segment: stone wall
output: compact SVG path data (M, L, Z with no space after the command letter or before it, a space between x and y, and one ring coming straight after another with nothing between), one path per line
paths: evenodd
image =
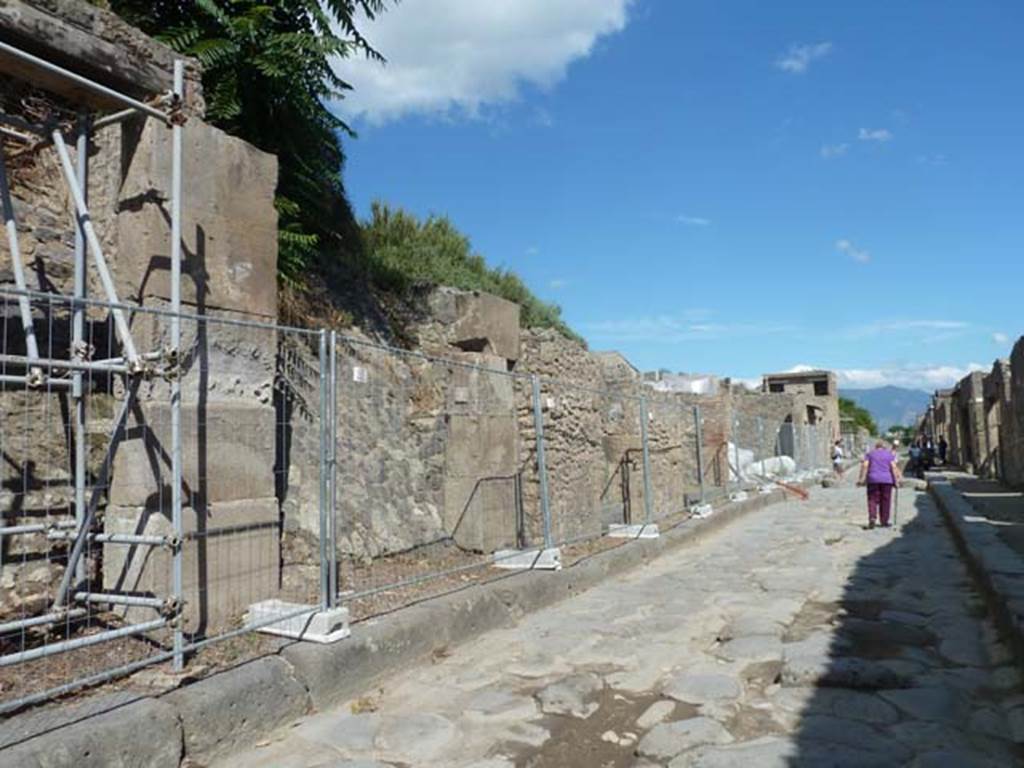
M961 380L954 389L952 397L953 423L950 444L951 462L962 466L966 471L973 472L981 468L986 458L985 447L986 434L984 400L984 375L980 372L973 372Z
M1024 336L1014 346L1009 360L1010 374L1008 398L1005 402L1000 427L1000 444L1003 460L1001 466L1003 480L1016 487L1024 487Z
M727 383L712 395L655 392L620 354L596 354L550 330L520 330L518 306L492 295L440 288L425 295L414 351L393 350L356 331L341 339L337 348L335 501L339 560L353 569L383 558L408 570L377 570L372 588L418 569L439 568L500 549L543 544L532 375L538 376L554 538L561 543L598 535L614 524L678 513L699 495L694 407L701 407L704 487L723 490L728 476L725 448L731 439L764 455L774 451L773 435L796 408L791 396L737 392ZM190 64L184 146L183 302L204 320L183 320L181 355L185 628L198 635L236 622L248 603L279 594L315 600L318 580L322 468L319 335L237 322L272 321L277 315L276 268L275 159L203 122L197 70ZM169 266L169 130L142 118L101 129L91 140L88 191L92 215L121 300L153 311L135 311L129 321L140 353L169 348ZM167 89L174 55L108 13L78 1L0 0L0 31L69 66L142 98ZM0 390L4 522L70 521L73 513L67 395ZM170 533L170 380L156 374L140 382L108 480L100 490L102 531L159 535ZM8 152L20 239L34 290L71 293L74 220L52 148L28 153ZM0 616L44 609L60 576L66 547L39 536L4 540L0 590ZM104 110L110 106L0 58L2 108L29 120L68 120L82 107ZM170 550L109 545L90 549L91 588L169 595ZM127 392L121 378L92 376L87 380L90 483L99 485L98 471ZM70 316L58 307L38 306L37 331L48 356L67 359L70 353ZM97 359L121 353L106 311L90 311L87 333ZM13 303L6 302L4 340L8 354L24 351ZM647 432L650 484L644 483L642 438ZM101 287L91 266L88 293L101 297ZM0 282L11 284L11 269L0 269Z
M277 594L280 509L275 464L278 421L274 395L279 340L274 329L231 325L236 320L272 322L276 317L276 214L273 203L278 171L275 158L203 122L198 68L188 61L184 131L183 265L182 296L185 311L207 316L208 322L182 321L182 360L186 626L192 632L234 621L249 602ZM154 120L139 117L93 132L89 149L88 204L120 301L163 311L170 302L170 129ZM0 32L6 40L139 99L169 90L174 53L106 11L78 1L4 0L0 4ZM10 386L0 394L3 419L3 523L66 522L72 518L71 433L67 421L72 402L65 393L24 392ZM99 508L105 531L155 534L170 531L169 383L158 377L142 381ZM21 249L31 290L71 295L75 227L68 189L52 146L26 152L7 142L5 149ZM31 121L55 120L69 128L80 109L102 114L116 105L0 55L0 110ZM0 585L0 615L16 614L45 605L63 568L65 546L36 538L6 537ZM116 589L169 594L169 552L110 545L90 549L91 590ZM86 377L90 481L93 485L125 393L120 380L94 375ZM65 304L41 301L34 304L37 334L47 357L70 357L70 319ZM169 320L138 311L128 318L140 354L169 348ZM95 360L121 354L108 313L98 308L90 311L85 333ZM25 347L14 302L4 301L5 352L22 353ZM92 298L106 299L90 257L87 290ZM10 254L3 243L0 283L13 288Z
M996 360L990 372L983 379L983 407L984 419L980 461L977 471L980 475L996 479L1002 475L1003 452L1001 448L1001 424L1009 404L1011 372L1008 360Z

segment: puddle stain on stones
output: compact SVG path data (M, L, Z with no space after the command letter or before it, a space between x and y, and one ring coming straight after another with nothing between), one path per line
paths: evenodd
M697 707L672 701L656 693L641 694L627 693L606 687L587 699L588 704L597 705L586 719L558 714L549 714L534 722L549 731L550 736L540 747L531 747L520 743L506 742L492 750L492 756L509 758L517 768L627 768L636 762L635 749L644 732L635 722L654 704L667 701L673 705L673 710L666 715L664 721L685 719L697 715Z

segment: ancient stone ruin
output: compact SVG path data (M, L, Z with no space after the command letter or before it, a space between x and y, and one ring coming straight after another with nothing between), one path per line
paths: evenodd
M200 73L188 62L183 105L182 322L174 372L142 377L130 400L123 379L100 371L86 375L85 470L98 501L95 535L109 538L86 549L82 578L95 593L162 597L171 594L171 548L117 544L110 536L171 537L170 428L173 381L181 387L183 584L182 626L191 638L238 625L250 604L278 596L312 603L318 597L324 510L334 511L338 589L376 588L408 572L377 569L373 582L352 581L374 562L424 562L440 569L503 549L519 549L601 535L608 527L663 516L730 486L730 444L761 457L796 449L779 442L780 430L819 425L813 458L825 464L828 443L840 434L833 377L825 388L751 391L724 379L714 393L658 391L620 355L595 353L553 331L520 328L519 306L486 294L438 288L426 295L413 349L395 349L355 329L336 339L333 384L325 391L320 331L274 327L277 314L276 159L204 122ZM171 345L171 304L170 130L154 118L131 117L91 131L85 189L90 213L139 352L159 361ZM44 525L32 536L3 536L0 570L0 619L45 613L63 576L70 538L52 532L75 528L75 437L67 415L76 405L67 389L2 385L2 526ZM174 54L104 10L78 1L8 0L0 4L3 39L139 100L154 100L171 88ZM4 149L18 235L36 331L49 359L69 359L75 352L70 311L57 298L75 292L76 221L60 164L46 141L19 147L7 140ZM109 113L109 102L1 55L0 111L27 124L47 123L74 132L83 111ZM93 359L117 358L123 347L108 306L90 306L84 333ZM5 354L26 354L16 297L3 298ZM552 531L544 531L537 427L543 428ZM325 447L320 392L328 391L334 445ZM152 615L147 606L121 605L116 613L133 622ZM107 296L92 266L84 290L91 300ZM4 250L0 283L16 287L9 251ZM108 474L102 465L115 434L119 440ZM131 411L119 435L116 416L127 401ZM323 475L326 460L335 462L327 487Z

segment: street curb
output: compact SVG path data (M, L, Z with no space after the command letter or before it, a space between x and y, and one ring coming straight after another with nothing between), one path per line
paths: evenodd
M981 517L980 513L959 493L945 477L930 477L928 483L929 494L936 503L960 553L983 596L999 632L1008 643L1018 666L1024 672L1024 563L1019 555L1000 539L993 526L971 525L967 517Z
M620 547L591 555L560 571L533 571L513 574L426 601L358 625L351 638L329 646L300 642L283 646L277 654L256 659L156 697L142 696L119 704L116 710L70 718L71 722L38 717L31 711L8 719L3 730L23 734L11 746L0 748L0 764L31 768L88 768L112 765L178 766L185 757L204 764L305 715L336 705L370 690L377 681L430 657L442 656L458 645L494 629L511 626L525 616L573 596L679 548L695 545L751 512L788 500L785 493L778 490L721 507L709 518L687 520L651 539L638 539ZM46 728L38 728L33 720L50 720Z

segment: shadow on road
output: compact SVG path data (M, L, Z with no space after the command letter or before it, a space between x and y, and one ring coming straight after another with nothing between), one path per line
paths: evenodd
M789 630L787 657L783 667L781 696L800 711L797 728L788 745L779 744L774 763L793 766L1001 766L1024 764L1024 752L1010 741L1004 705L1021 693L1008 655L985 616L984 607L929 495L902 489L899 527L864 531L865 536L889 537L889 541L859 560L836 603L808 604Z

